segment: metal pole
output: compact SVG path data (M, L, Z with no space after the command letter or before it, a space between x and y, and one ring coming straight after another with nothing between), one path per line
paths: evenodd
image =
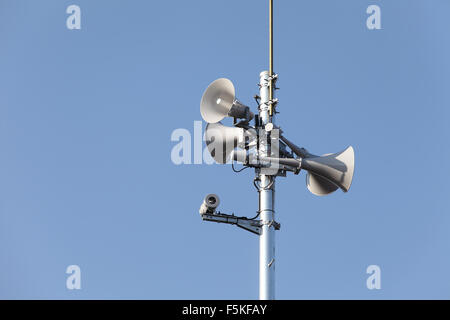
M275 227L273 223L275 220L274 201L275 195L275 175L266 175L262 169L259 173L260 186L259 195L259 201L260 219L263 224L261 229L260 242L259 281L260 279L259 298L262 300L271 300L275 299ZM273 123L273 76L273 0L269 0L269 71L263 71L260 75L260 93L261 101L259 109L259 117L263 128L269 123ZM261 156L271 156L271 144L270 133L266 133L270 136L266 137L264 129L262 130L263 138L260 144L260 148L259 152Z
M275 175L270 175L264 174L263 168L258 170L260 183L259 196L259 201L260 219L263 224L260 237L260 242L259 281L260 281L259 296L260 300L270 300L275 299L275 227L273 223L275 220L274 203L275 183ZM262 127L271 122L270 111L271 102L270 97L270 77L268 71L263 71L260 75L260 91L261 103L259 109L259 114ZM263 156L270 156L271 152L270 147L270 138L267 138L264 130L261 130L262 138L260 142L259 154Z

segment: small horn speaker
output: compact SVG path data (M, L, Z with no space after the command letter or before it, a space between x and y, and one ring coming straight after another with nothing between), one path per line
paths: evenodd
M205 139L208 150L216 162L220 164L225 164L230 160L230 156L234 149L238 147L244 147L245 142L244 133L244 129L236 127L230 127L226 126L219 122L220 123L208 123L205 130Z
M235 89L233 83L228 79L224 78L220 78L210 84L205 91L201 99L200 110L202 117L207 123L216 123L222 120L226 117L231 117L244 119L248 122L253 118L254 114L251 112L249 107L242 104L235 96Z
M337 153L316 157L303 158L301 162L301 167L308 171L306 182L308 188L314 195L325 195L334 191L339 187L345 192L347 192L351 186L354 170L354 150L351 146L343 151Z

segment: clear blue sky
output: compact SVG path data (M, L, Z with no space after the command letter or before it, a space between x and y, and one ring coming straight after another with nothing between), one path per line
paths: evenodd
M253 108L259 73L267 68L267 1L174 1L0 0L0 298L21 298L254 299L258 297L258 237L232 226L202 222L197 211L204 195L213 191L221 196L221 210L252 217L257 209L257 195L251 182L254 175L250 170L235 175L229 166L209 165L174 165L169 157L174 144L170 139L173 129L185 128L193 132L193 121L200 120L199 103L204 88L216 78L226 77L234 81L239 99ZM276 212L282 229L277 234L277 297L281 299L337 298L341 299L450 298L450 183L450 111L450 25L448 0L340 0L275 1L275 68L279 76L279 123L290 140L317 154L337 152L352 144L356 152L356 168L351 192L316 198L306 190L304 174L277 179ZM369 31L366 27L366 8L373 3L382 6L382 30ZM66 266L74 264L82 267L82 290L66 290ZM65 8L72 4L82 7L82 30L67 30ZM381 266L381 291L366 289L366 267L372 264Z

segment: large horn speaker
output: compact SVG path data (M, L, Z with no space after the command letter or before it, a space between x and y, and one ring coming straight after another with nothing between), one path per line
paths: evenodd
M242 104L235 96L235 89L233 83L228 79L224 78L220 78L211 83L205 91L201 99L200 110L202 116L205 121L209 123L216 123L227 117L231 117L244 119L248 122L253 118L254 114L250 111L249 107Z
M208 150L216 162L220 164L225 164L230 160L230 156L234 149L238 147L243 148L245 144L244 129L242 128L225 126L220 122L218 123L209 123L205 130L205 139Z
M354 152L352 146L342 152L334 154L326 154L321 157L310 153L305 149L297 146L282 135L281 140L287 144L296 155L302 158L302 167L306 166L311 168L306 177L306 184L311 193L320 196L329 194L336 191L340 186L346 193L350 187L352 181L354 168ZM339 183L330 181L330 176L337 178Z
M351 146L343 151L337 153L316 157L303 158L301 162L301 167L308 171L306 181L308 189L315 195L325 195L334 191L339 187L345 192L347 192L351 186L354 170L354 151Z

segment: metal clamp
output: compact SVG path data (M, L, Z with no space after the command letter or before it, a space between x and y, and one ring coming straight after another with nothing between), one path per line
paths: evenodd
M276 106L278 102L278 99L276 98L271 100L270 100L266 102L259 104L258 107L260 110L261 106Z
M278 74L273 74L273 75L268 77L269 82L270 81L274 81L275 83L278 78Z
M268 225L269 228L273 226L275 230L280 230L280 223L279 223L274 220L272 220L268 222L262 222L263 225Z
M259 88L271 86L270 85L271 82L273 86L274 86L278 78L278 74L273 74L273 75L268 77L265 79L263 84L259 83L257 84Z

